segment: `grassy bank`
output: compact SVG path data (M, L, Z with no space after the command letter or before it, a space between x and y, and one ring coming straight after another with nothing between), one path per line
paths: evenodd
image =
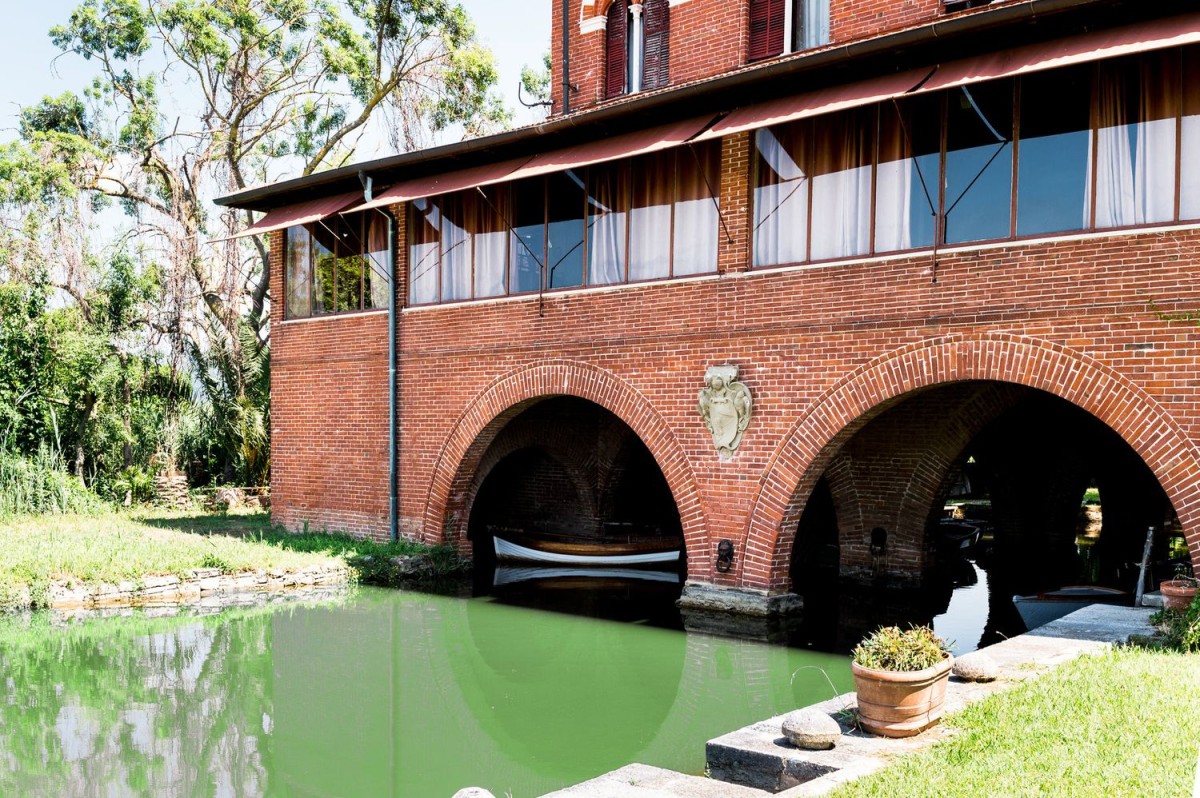
M134 582L149 575L184 575L196 568L218 568L224 573L264 570L293 571L337 561L350 564L363 582L385 584L395 580L391 557L430 552L427 548L405 541L394 544L380 544L327 533L292 535L271 526L266 512L209 514L190 512L148 511L127 513L75 514L31 516L0 523L0 607L24 606L28 595L34 607L45 606L49 585L56 580L88 584ZM452 553L435 549L429 558L442 570L451 570L455 562Z
M899 759L896 764L831 794L840 798L864 796L1055 796L1138 795L1185 796L1191 794L1200 742L1200 656L1138 649L1122 649L1106 655L1080 658L1038 679L993 696L946 720L958 735L923 752Z

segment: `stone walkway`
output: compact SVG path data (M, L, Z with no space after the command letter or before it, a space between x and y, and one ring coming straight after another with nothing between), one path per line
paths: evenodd
M880 738L860 731L854 726L855 693L847 693L813 707L838 719L844 733L834 750L806 751L791 746L781 735L782 715L710 740L706 748L709 777L689 776L643 765L632 765L564 790L554 792L543 798L725 798L777 795L781 798L822 795L844 783L885 767L893 757L925 748L953 733L942 724L914 737L899 739ZM1000 678L992 683L968 683L952 678L947 690L946 712L951 713L1081 655L1103 651L1134 636L1154 633L1148 621L1151 609L1093 605L1030 632L982 649L999 666Z

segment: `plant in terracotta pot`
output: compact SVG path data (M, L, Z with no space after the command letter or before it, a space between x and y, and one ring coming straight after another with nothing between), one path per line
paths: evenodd
M856 688L860 723L868 731L886 737L905 737L914 735L935 724L942 717L946 687L953 663L946 641L927 626L915 626L905 630L892 626L880 628L863 640L853 651L852 672Z
M1164 609L1182 610L1188 607L1200 590L1200 580L1193 575L1191 569L1187 564L1182 563L1176 567L1175 575L1172 579L1160 582L1160 592L1162 596Z

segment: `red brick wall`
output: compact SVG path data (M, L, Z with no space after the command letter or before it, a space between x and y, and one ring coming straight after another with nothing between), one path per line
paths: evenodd
M387 313L350 314L284 322L281 301L272 302L271 405L271 483L273 520L297 531L307 522L314 529L337 529L363 535L386 535L388 514ZM283 268L277 253L283 252L283 232L271 234L271 283L276 297L283 295Z
M929 254L746 273L729 271L732 249L723 250L723 274L687 280L537 296L407 309L401 316L399 373L402 530L428 540L464 540L474 473L488 445L511 417L541 395L570 394L596 401L626 421L660 463L679 505L692 579L785 591L794 530L805 500L837 443L888 403L917 388L962 380L1002 380L1050 391L1091 413L1121 434L1156 473L1187 532L1194 558L1200 561L1200 330L1194 322L1161 320L1147 305L1152 299L1166 312L1200 308L1200 230L1181 229L1074 237L940 252L935 283ZM273 483L276 518L294 527L302 522L386 535L386 316L370 315L273 325ZM720 461L695 407L707 365L737 363L754 396L755 414L736 457ZM745 179L743 138L727 141L723 185ZM728 575L711 573L712 547L723 537L736 541L738 559ZM724 209L730 231L748 230L745 205Z
M677 85L719 75L745 66L748 62L748 0L686 0L670 9L670 85ZM941 17L941 0L830 0L830 43L835 45L929 23ZM570 80L579 88L571 97L570 112L588 109L605 102L604 83L605 58L603 30L580 31L581 0L565 0L569 5ZM552 15L551 42L553 115L562 113L562 0L555 0L550 11ZM595 4L585 9L586 19L605 14L610 0L595 0ZM980 8L960 13L979 13ZM1007 0L1012 4L1029 0Z

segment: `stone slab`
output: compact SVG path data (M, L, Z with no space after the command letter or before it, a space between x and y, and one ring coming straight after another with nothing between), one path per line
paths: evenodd
M754 789L640 764L632 764L583 783L547 794L542 798L766 798L768 793Z
M827 751L805 751L791 746L782 735L781 726L784 714L708 741L706 748L708 772L714 778L793 798L823 794L841 784L884 767L892 757L924 748L954 734L941 723L912 738L894 739L873 736L855 727L856 694L848 693L813 706L835 718L844 732L835 748ZM1104 651L1113 644L1126 642L1131 635L1146 635L1153 632L1148 621L1150 609L1092 605L1033 631L982 649L999 665L1000 680L989 683L968 683L952 678L947 688L946 709L947 715L1080 655Z

